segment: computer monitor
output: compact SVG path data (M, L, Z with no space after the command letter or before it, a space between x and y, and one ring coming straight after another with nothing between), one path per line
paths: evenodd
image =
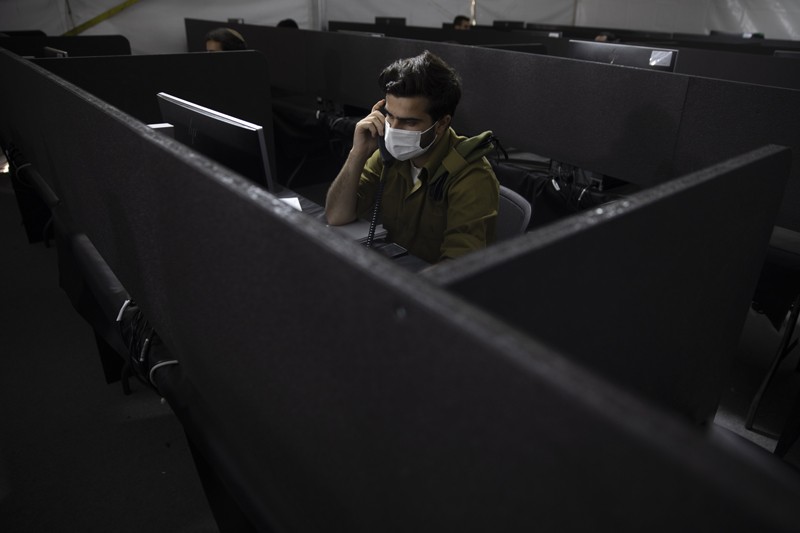
M375 25L385 25L406 26L406 19L402 17L397 17L375 16Z
M734 32L727 32L719 30L709 30L709 36L715 37L743 39L764 39L765 35L759 32L740 32L742 33Z
M338 33L354 35L358 35L368 37L376 37L381 38L386 37L384 33L368 31L353 30L345 29L333 30Z
M493 28L498 29L504 29L508 30L515 29L525 29L525 21L500 20L494 20L492 26Z
M569 40L569 57L577 59L610 64L673 72L677 62L678 51L673 49L654 48L643 46L593 41Z
M41 57L48 58L53 57L57 57L64 58L69 56L67 51L48 46L44 46L42 49Z
M191 147L200 153L264 187L275 195L280 191L271 174L263 127L161 92L157 96L159 106L163 122L172 124L175 139Z

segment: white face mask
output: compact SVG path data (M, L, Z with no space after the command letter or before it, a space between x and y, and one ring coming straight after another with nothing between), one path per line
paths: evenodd
M386 120L384 140L387 151L397 160L404 161L418 157L422 155L434 144L436 137L425 147L420 146L422 135L426 133L436 126L436 122L430 127L424 131L412 131L392 128Z

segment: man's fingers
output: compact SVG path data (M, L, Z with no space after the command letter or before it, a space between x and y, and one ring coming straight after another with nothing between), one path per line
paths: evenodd
M376 115L371 114L358 123L359 129L364 132L369 132L370 137L383 136L383 116L379 113Z
M385 103L385 99L381 99L373 106L372 111L379 111L384 107Z

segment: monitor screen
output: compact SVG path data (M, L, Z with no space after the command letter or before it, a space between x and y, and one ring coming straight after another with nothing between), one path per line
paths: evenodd
M269 158L266 148L264 132L262 127L176 97L162 92L157 95L163 122L171 124L173 128L174 138L220 164L225 166L267 189L275 195L279 192L270 171Z
M671 49L653 48L642 46L592 41L569 40L569 57L576 59L626 66L674 72L677 61L678 51Z

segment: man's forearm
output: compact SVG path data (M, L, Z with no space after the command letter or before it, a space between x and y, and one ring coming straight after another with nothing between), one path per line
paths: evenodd
M332 225L339 225L348 223L356 219L357 195L359 180L367 158L355 154L351 151L342 169L328 190L326 198L325 211L327 222Z

